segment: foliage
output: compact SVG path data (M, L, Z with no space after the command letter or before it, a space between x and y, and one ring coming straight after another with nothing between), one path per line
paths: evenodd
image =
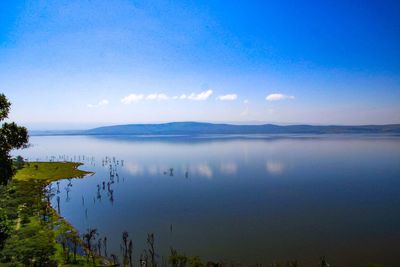
M27 181L23 182L17 181L12 181L8 186L3 188L0 192L1 198L0 207L5 214L7 219L2 218L0 224L8 224L9 235L5 241L4 246L0 254L0 258L1 262L7 263L11 262L16 265L20 264L27 266L54 266L55 262L51 259L55 251L54 246L54 234L49 225L41 221L38 215L42 205L42 184L35 181Z
M0 227L3 249L0 248L0 266L89 266L82 255L77 255L76 250L78 246L82 249L82 243L77 232L73 228L57 215L57 214L49 205L49 195L51 191L47 185L51 181L57 180L62 177L71 177L79 172L81 176L84 172L76 169L79 163L63 163L62 162L49 164L37 163L40 170L36 171L33 163L26 163L24 168L18 171L13 180L5 186L0 186ZM56 243L63 240L72 245L63 249L62 242ZM96 264L100 261L96 257ZM89 265L93 266L93 262Z
M9 153L13 149L18 149L26 147L28 140L28 132L26 128L19 126L13 122L9 123L3 123L0 129L0 184L6 185L15 173L15 169L13 167L13 163ZM7 118L10 110L11 103L7 99L4 94L0 94L0 122Z
M57 266L55 262L51 258L55 252L54 243L54 234L47 226L40 223L36 220L31 221L29 224L23 226L18 230L18 234L12 235L6 242L2 252L2 260L6 262L20 262L26 266Z
M204 267L205 265L201 260L199 256L188 256L181 254L178 253L176 249L171 248L171 253L169 257L168 256L168 261L171 265L173 267L183 266L194 267Z
M0 208L0 249L3 249L4 244L5 240L9 237L10 231L10 227L9 222L7 217L6 212L3 208Z

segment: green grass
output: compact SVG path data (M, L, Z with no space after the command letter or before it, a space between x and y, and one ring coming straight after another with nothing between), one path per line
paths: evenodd
M4 214L2 223L8 224L8 237L2 244L4 247L0 251L0 266L23 266L27 264L26 261L32 260L36 261L45 254L50 261L44 265L55 266L94 266L90 263L86 263L86 256L77 255L77 262L65 262L62 246L56 242L56 238L64 231L72 232L79 240L79 233L63 218L53 209L49 207L46 198L44 188L50 183L62 179L82 177L92 173L77 169L82 163L64 162L26 162L23 168L19 170L8 185L4 187L0 187L0 214ZM111 265L106 259L97 256L96 261L97 265ZM44 209L46 212L47 220L43 219Z
M39 180L49 182L58 181L56 180L71 178L82 177L91 173L78 169L79 166L83 164L79 163L71 162L27 162L22 169L20 169L12 179L21 181L34 180Z

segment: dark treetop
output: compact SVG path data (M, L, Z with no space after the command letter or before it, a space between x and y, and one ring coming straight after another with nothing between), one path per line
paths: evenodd
M15 172L9 152L13 149L17 149L22 148L27 146L28 140L28 133L26 128L19 126L13 122L9 123L3 123L0 129L0 184L6 184L11 178ZM11 103L7 99L4 94L0 94L0 122L7 118L10 110Z

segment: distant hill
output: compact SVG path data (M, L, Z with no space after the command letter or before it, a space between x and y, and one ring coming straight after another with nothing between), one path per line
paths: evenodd
M32 136L47 136L66 135L85 135L85 130L32 130L34 131L29 131L29 135Z
M283 126L270 124L258 125L244 125L220 124L193 122L171 122L173 123L153 124L133 124L101 127L83 131L77 131L71 132L68 134L91 135L191 135L214 134L369 134L400 134L400 124L382 125L345 126L334 126L291 125Z

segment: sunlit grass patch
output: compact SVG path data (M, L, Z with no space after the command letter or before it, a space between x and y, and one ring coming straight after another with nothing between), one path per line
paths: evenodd
M48 182L55 181L61 179L73 178L78 177L82 177L91 173L78 169L78 167L83 164L74 162L25 162L24 167L17 172L13 179L22 181L31 180L43 180Z

